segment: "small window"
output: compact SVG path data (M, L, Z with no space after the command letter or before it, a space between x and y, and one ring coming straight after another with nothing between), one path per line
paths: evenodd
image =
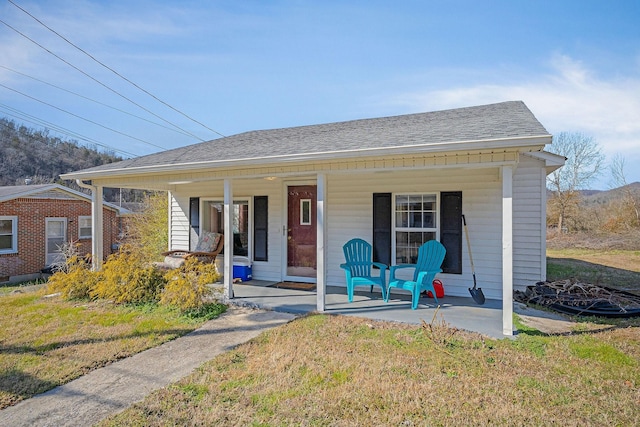
M17 224L18 220L17 216L0 216L0 252L5 254L10 253L17 253Z
M435 194L414 194L412 195L396 195L395 200L395 256L397 264L410 263L415 263L417 256L419 247L424 243L437 237L437 198Z
M82 216L78 218L79 228L79 237L80 239L84 239L91 238L92 236L92 224L91 217L89 216Z
M310 225L312 224L311 217L311 199L301 199L300 202L300 224L303 225Z

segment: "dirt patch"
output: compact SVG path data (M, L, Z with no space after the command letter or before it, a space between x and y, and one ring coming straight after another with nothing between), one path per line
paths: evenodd
M547 248L560 250L565 249L586 249L602 251L620 250L631 251L636 251L640 250L640 230L630 230L624 233L618 233L592 232L588 233L582 232L562 234L558 235L555 231L548 231L547 236Z

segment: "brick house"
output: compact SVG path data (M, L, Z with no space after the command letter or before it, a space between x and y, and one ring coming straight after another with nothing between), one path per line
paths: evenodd
M79 192L57 184L39 185L7 186L0 187L0 282L18 282L38 278L44 268L52 265L60 259L60 245L69 242L76 242L80 255L92 254L92 242L91 197ZM105 258L116 247L120 233L123 209L105 202L103 206L104 228L103 251Z

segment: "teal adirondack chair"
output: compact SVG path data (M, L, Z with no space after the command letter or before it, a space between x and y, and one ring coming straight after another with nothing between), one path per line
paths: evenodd
M372 246L367 242L358 238L354 238L346 243L343 247L343 250L346 262L339 266L345 270L347 287L348 301L352 303L354 290L355 286L370 286L371 293L373 290L373 285L380 286L382 292L383 300L387 301L386 274L387 265L372 261ZM373 265L379 269L377 274L373 275Z
M387 293L387 302L390 295L391 288L397 288L411 291L412 295L412 309L417 309L418 302L422 291L431 291L437 305L436 292L432 283L436 275L442 271L441 266L446 253L445 247L439 242L435 240L431 240L421 245L418 251L418 258L416 264L402 264L390 267L389 287ZM397 269L414 268L413 280L402 280L395 277Z

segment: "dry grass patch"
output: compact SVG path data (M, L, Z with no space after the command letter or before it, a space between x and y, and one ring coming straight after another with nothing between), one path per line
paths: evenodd
M190 320L180 314L179 310L152 306L115 306L108 302L66 301L60 298L43 298L43 291L14 294L0 297L0 396L0 409L69 381L97 368L180 336L197 328L204 320Z
M268 332L248 343L215 359L184 380L154 393L142 403L104 422L102 426L139 425L307 425L311 426L346 425L640 425L640 339L637 328L613 329L601 332L551 337L527 330L515 340L490 340L478 335L451 330L442 325L424 325L420 327L340 316L310 315Z
M583 282L615 288L640 294L640 250L609 250L605 251L589 249L547 249L548 260L547 275L548 280L561 280L569 278L575 278Z

